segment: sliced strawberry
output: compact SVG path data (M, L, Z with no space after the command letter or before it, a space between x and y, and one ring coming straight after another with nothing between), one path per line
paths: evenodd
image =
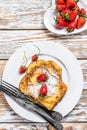
M21 66L19 70L19 74L25 73L26 69L26 67L25 66Z
M38 55L36 54L32 56L32 62L37 61L38 57Z
M86 22L86 19L82 17L79 17L77 20L77 27L76 28L78 29L82 27Z
M40 95L46 96L47 94L47 85L45 84L44 83L41 87L39 93L40 91Z
M86 15L86 10L83 8L81 8L80 13L82 15Z
M63 3L62 5L59 4L56 5L56 10L59 12L63 11L66 7Z
M67 27L68 27L67 30L68 32L72 32L75 28L76 30L77 22L78 21L74 21L70 23L69 23Z
M68 8L72 8L75 7L76 3L76 1L74 0L66 0L66 5Z
M64 0L56 0L56 4L60 4L60 5L65 3Z
M45 74L40 74L37 78L38 82L45 82L47 79L47 75Z

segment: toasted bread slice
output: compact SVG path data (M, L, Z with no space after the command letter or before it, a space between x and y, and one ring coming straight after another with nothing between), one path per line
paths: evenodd
M62 71L61 67L56 64L55 62L51 61L37 60L39 61L36 61L30 64L27 69L27 73L22 79L20 82L19 86L21 91L25 94L30 96L35 100L39 102L48 109L51 110L52 110L57 103L62 99L64 95L67 90L67 86L63 83L62 78ZM52 89L54 88L53 92L52 92L49 94L45 96L39 96L39 92L41 84L42 83L38 83L37 79L38 75L42 74L40 73L47 73L49 75L49 79L45 82L47 85L49 90L52 86L53 87ZM50 82L51 86L49 84Z

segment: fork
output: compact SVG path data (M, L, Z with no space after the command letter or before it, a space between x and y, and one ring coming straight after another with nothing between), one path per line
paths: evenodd
M14 100L19 104L25 108L38 114L44 118L46 120L55 128L58 130L63 130L63 126L58 122L53 119L49 116L43 111L41 111L41 109L35 105L33 104L31 104L32 102L30 104L27 104L25 100L26 99L19 98L19 96L15 94L19 94L16 92L20 92L16 90L11 88L12 89L9 89L9 85L7 84L5 83L7 82L2 82L2 85L0 85L0 90L7 94L7 95L11 96L13 100ZM20 95L22 94L20 93L19 93Z
M23 94L20 90L13 85L11 85L11 84L6 82L6 81L3 80L2 83L3 87L4 85L6 89L7 88L9 92L11 92L12 95L18 97L16 98L20 98L26 100L27 100L35 105L40 108L45 112L51 117L55 120L58 121L60 121L62 119L62 115L58 112L51 110L49 110L43 106L38 102L34 102L32 98ZM14 92L15 90L15 94Z

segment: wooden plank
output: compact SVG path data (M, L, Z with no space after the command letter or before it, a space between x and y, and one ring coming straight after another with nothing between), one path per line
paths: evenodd
M43 24L43 18L44 14L48 7L49 8L51 5L51 1L49 0L48 1L44 0L26 0L28 1L20 0L22 1L12 0L9 1L5 0L0 0L0 29L38 29L45 28Z
M0 126L0 130L15 130L13 129L20 130L32 130L30 129L39 130L54 130L54 128L50 125L46 123L1 123ZM64 123L62 124L64 128L63 130L87 130L87 123Z
M50 32L45 30L32 30L22 31L18 31L14 30L16 31L0 31L0 59L8 59L10 56L15 50L23 45L25 45L37 43L37 46L39 42L40 43L44 42L46 45L48 42L56 44L57 43L62 45L69 49L77 58L83 59L87 59L87 31L84 32L79 35L80 34L68 36L56 36L50 35Z

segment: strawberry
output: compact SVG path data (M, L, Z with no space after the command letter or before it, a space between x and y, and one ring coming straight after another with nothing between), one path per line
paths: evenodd
M64 20L63 20L61 16L58 16L56 22L57 22L55 26L57 29L62 29L68 25L68 22Z
M26 69L26 67L25 66L21 66L19 70L19 74L25 73Z
M79 17L77 20L77 27L76 28L78 29L82 27L86 22L86 19L83 17Z
M39 93L40 91L40 95L46 96L47 94L47 85L45 84L44 83L41 87Z
M55 27L58 29L62 29L68 25L67 21L61 20L58 24L57 23Z
M66 5L68 8L72 8L75 7L76 3L76 1L74 0L66 0Z
M86 10L83 8L81 8L80 13L82 15L86 15Z
M63 19L67 21L74 21L76 18L78 14L78 11L74 10L71 11L70 9L65 9L61 14Z
M38 55L36 54L32 56L32 62L37 61L38 57Z
M73 21L76 19L76 18L78 14L78 11L74 10L72 12L71 10L70 19L68 20Z
M38 82L45 82L47 79L47 75L45 74L40 74L37 78Z
M61 5L65 3L64 0L56 0L56 4L60 4Z
M62 19L65 19L63 20L69 21L70 19L71 10L67 8L65 10L61 12Z
M79 13L80 9L78 5L74 5L76 6L72 9L78 11Z
M67 30L68 32L72 32L76 27L77 23L77 21L71 21L73 22L69 23L67 27L68 27Z
M56 6L56 10L60 12L64 10L66 7L64 4L60 5L62 4L57 4Z

